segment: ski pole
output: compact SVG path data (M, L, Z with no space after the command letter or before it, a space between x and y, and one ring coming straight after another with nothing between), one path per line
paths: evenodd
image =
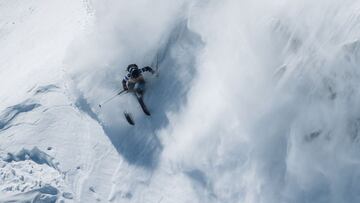
M111 97L105 101L100 104L99 103L99 108L103 107L101 106L109 102L115 98L116 96L120 95L128 90L123 90L121 91L115 95Z
M156 59L156 65L154 73L155 71L155 77L158 77L159 75L158 68L159 70L158 64L158 60L159 62L158 57L159 54L157 52Z

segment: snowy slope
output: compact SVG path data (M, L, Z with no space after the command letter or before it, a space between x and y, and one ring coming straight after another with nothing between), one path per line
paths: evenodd
M359 202L359 115L360 51L359 3L355 0L285 1L279 0L270 2L261 0L249 2L235 0L215 1L174 1L158 0L150 2L142 0L126 1L46 0L12 1L0 0L0 131L0 202L244 202L248 203L309 202ZM98 108L99 104L120 90L125 68L130 63L158 68L158 77L146 73L147 87L145 101L152 113L151 117L145 116L131 94L125 94ZM132 113L136 123L135 127L128 125L122 115L125 110Z
M9 200L25 198L30 198L40 199L49 194L41 190L44 184L50 184L58 190L56 199L65 198L63 194L69 193L71 198L76 201L80 201L82 184L95 165L94 160L99 159L112 150L107 148L99 150L103 144L108 145L101 128L96 122L81 113L76 107L64 80L64 69L63 60L67 54L67 50L72 41L82 34L91 20L92 16L87 9L85 2L41 1L29 1L25 2L19 1L1 1L1 76L2 80L1 99L2 110L1 117L1 150L4 154L9 153L17 153L23 150L31 150L36 146L41 153L45 153L54 158L54 162L58 163L58 168L50 167L37 162L40 155L36 155L19 159L17 165L21 171L26 171L29 163L33 168L41 170L32 174L23 175L30 186L25 190L14 189L19 186L13 185L11 189L2 191L1 202L6 195ZM24 187L24 183L16 181L17 173L12 181L6 174L10 163L4 165L2 185L9 187L9 181L16 182L20 187ZM59 183L53 185L54 180ZM50 197L50 202L55 198ZM51 171L55 169L57 173Z

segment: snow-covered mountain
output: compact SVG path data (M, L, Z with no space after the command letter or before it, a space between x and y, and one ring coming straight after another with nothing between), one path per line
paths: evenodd
M360 40L360 2L353 0L296 0L290 1L192 0L173 1L117 0L27 0L0 1L0 202L185 202L241 202L248 203L359 202L360 156L359 136L360 132ZM142 67L150 65L159 72L155 75L145 73L147 90L144 98L152 117L145 116L132 94L121 95L107 103L102 103L122 89L121 80L126 73L125 68L133 62ZM124 111L130 112L136 122L135 126L128 125L123 115Z

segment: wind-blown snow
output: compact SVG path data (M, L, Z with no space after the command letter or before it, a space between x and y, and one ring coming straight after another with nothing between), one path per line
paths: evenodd
M354 0L251 1L226 0L172 1L158 0L149 2L144 0L124 1L20 1L0 1L0 99L0 152L11 156L0 156L0 201L38 201L42 198L44 202L222 202L359 202L359 156L360 96L357 90L360 84L359 14L360 4ZM144 100L151 112L151 117L145 116L132 94L124 94L99 108L99 104L120 91L125 68L129 63L136 63L140 66L150 65L158 70L158 76L145 73L147 89ZM136 123L135 127L128 125L122 115L125 110L132 113Z

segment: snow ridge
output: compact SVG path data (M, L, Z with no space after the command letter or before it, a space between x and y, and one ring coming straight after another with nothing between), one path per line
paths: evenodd
M2 112L1 111L0 118L0 130L5 130L11 127L12 127L11 122L18 116L24 113L25 113L29 112L41 106L40 104L35 102L31 100L25 100L25 101L13 106L9 107Z

